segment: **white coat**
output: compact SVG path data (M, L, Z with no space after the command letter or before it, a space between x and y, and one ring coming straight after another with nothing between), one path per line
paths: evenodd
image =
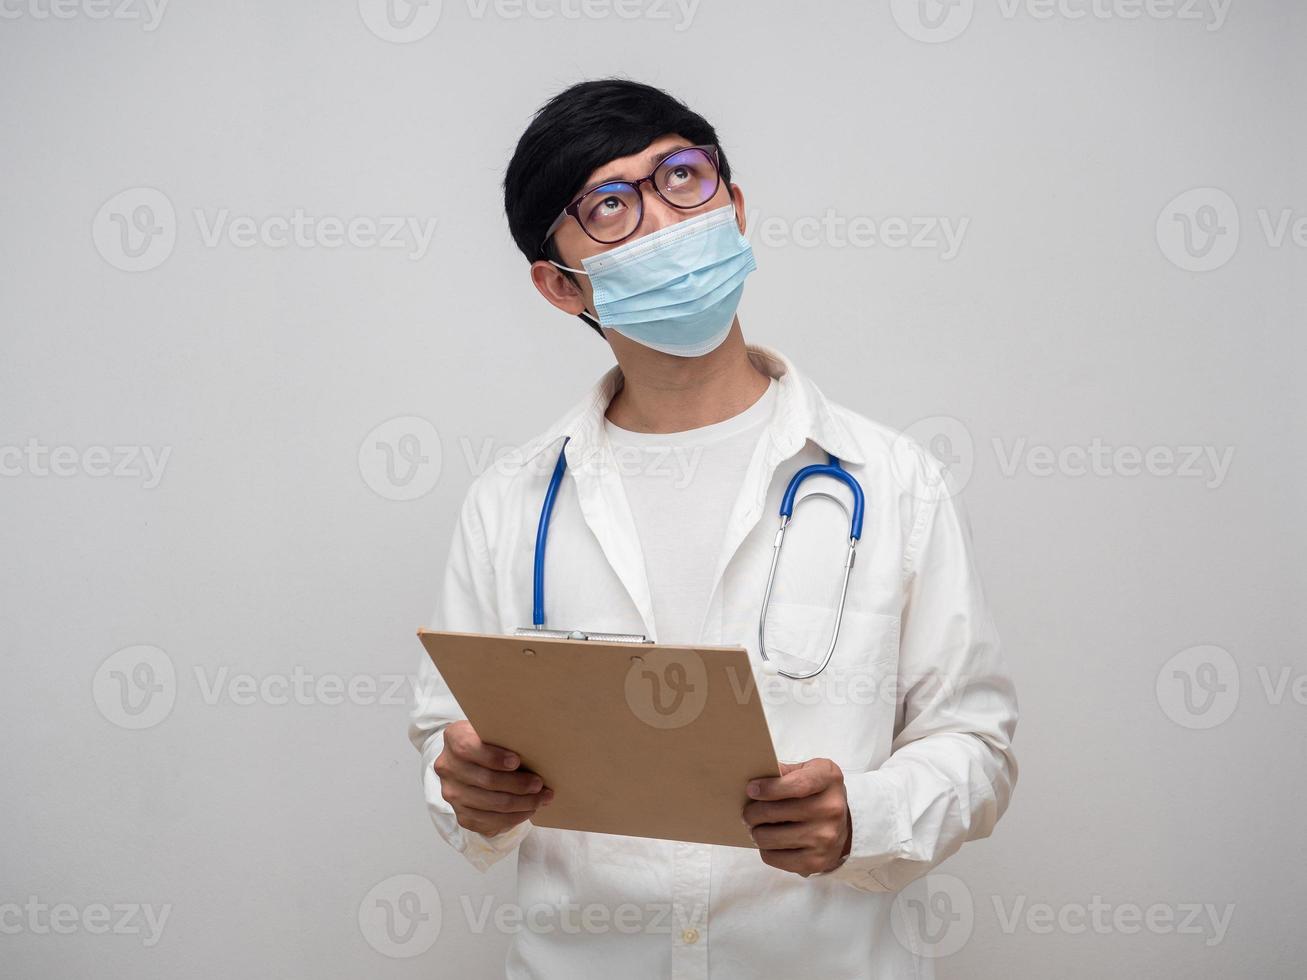
M767 866L753 850L548 829L524 823L491 839L459 827L433 770L445 725L464 716L423 653L408 735L420 754L426 802L438 833L480 870L516 852L521 928L512 931L508 977L840 978L931 977L931 961L890 917L895 893L970 841L988 836L1007 807L1018 774L1011 744L1018 716L1016 697L977 573L967 518L939 463L911 438L831 402L777 350L749 344L750 359L779 382L775 411L750 463L727 527L701 643L746 646L780 760L833 759L844 772L854 838L848 859L834 872L805 878ZM432 629L506 633L531 622L533 552L540 507L564 434L568 464L548 533L545 600L549 627L657 635L641 550L604 434L603 414L622 377L614 366L577 405L523 449L520 467L487 469L470 485L456 525ZM757 651L757 625L783 490L798 467L826 461L833 453L863 486L867 507L837 648L827 670L808 682L765 672ZM827 500L795 508L768 617L768 646L817 662L828 645L848 538L847 516ZM818 478L804 482L801 496L816 486L849 497L841 483Z

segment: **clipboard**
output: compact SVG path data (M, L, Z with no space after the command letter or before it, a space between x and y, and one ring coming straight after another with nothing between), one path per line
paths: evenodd
M556 793L551 803L537 810L530 822L541 827L756 848L740 813L749 800L745 790L748 779L781 774L745 648L737 646L687 646L434 631L420 628L417 636L482 741L510 749Z

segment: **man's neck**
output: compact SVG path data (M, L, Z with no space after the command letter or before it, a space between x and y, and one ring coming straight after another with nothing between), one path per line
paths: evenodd
M709 354L694 358L682 358L645 349L618 351L623 383L608 405L605 416L616 425L636 432L669 433L710 425L732 417L746 410L760 398L770 383L770 376L758 369L750 360L737 320L725 342Z

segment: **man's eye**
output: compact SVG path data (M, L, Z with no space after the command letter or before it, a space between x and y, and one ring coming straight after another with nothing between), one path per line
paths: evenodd
M601 200L590 213L590 219L602 221L608 219L620 213L625 208L625 204L620 198L613 196Z

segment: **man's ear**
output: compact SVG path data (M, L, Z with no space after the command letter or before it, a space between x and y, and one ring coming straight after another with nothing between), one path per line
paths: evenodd
M533 284L541 295L549 302L557 308L572 315L578 315L587 308L587 301L583 289L575 279L574 274L558 268L546 260L539 260L531 264L531 276Z
M737 213L737 226L742 234L747 234L747 213L745 209L745 204L744 193L738 184L730 183L729 188L732 202L735 206Z

